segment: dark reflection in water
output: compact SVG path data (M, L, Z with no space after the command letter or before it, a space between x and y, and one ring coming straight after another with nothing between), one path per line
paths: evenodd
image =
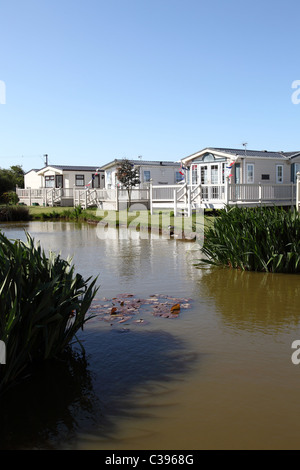
M203 275L200 285L201 292L213 300L218 312L222 313L222 319L225 324L230 325L235 329L242 329L253 330L260 329L267 333L287 327L291 328L295 326L299 325L300 315L300 284L298 275L278 274L247 272L243 272L236 270L214 268L203 270Z
M65 360L46 363L37 371L35 376L27 380L1 398L0 407L0 449L59 448L72 447L72 440L78 432L92 432L97 430L98 435L108 435L114 431L118 416L146 417L145 409L140 409L131 396L138 387L149 387L157 381L161 384L185 373L192 367L196 359L196 355L188 353L183 342L169 333L157 331L136 331L122 330L84 331L81 338L87 355L74 354Z

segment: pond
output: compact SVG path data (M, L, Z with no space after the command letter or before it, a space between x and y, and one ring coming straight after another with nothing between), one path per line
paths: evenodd
M30 222L25 224L1 224L0 228L8 237L25 239L25 229L47 250L59 251L64 258L72 254L76 270L85 277L98 276L99 291L93 304L96 315L79 334L86 353L83 357L79 348L69 364L63 361L45 365L39 374L11 392L0 412L1 428L1 449L94 449L117 450L266 449L298 449L300 428L300 366L292 362L292 343L300 338L299 313L300 296L299 277L294 275L250 273L211 268L197 269L193 264L201 257L197 243L154 237L127 237L116 229L114 238L99 239L94 225L59 222ZM97 315L102 302L109 304L121 293L125 299L142 300L140 309L130 318L110 320L109 316ZM167 299L173 302L184 299L187 307L171 318L153 314L150 303Z

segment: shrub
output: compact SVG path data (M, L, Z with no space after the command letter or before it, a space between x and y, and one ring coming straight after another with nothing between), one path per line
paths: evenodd
M0 339L6 344L6 364L0 366L0 391L28 372L29 366L44 360L56 358L68 348L73 340L77 340L76 334L90 317L86 315L97 289L95 288L96 278L90 282L91 278L84 280L80 274L74 274L74 267L69 259L64 261L60 256L50 252L48 258L39 245L34 246L34 241L27 233L27 243L19 240L12 242L0 232Z
M300 273L300 218L297 212L276 207L242 208L235 207L220 211L219 217L215 218L213 225L206 229L204 243L202 250L207 258L200 261L210 264L227 266L244 270L291 273Z
M2 194L2 198L3 200L6 204L15 205L19 202L19 198L15 191L9 191Z

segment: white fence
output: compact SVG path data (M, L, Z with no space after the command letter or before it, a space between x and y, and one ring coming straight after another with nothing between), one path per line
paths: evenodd
M19 202L28 205L53 206L57 205L72 206L80 205L85 208L93 206L101 207L109 209L118 210L121 205L126 206L128 202L128 194L127 190L117 188L111 189L91 189L55 188L25 189L16 188L16 192L19 198ZM142 203L148 206L149 202L149 189L143 189L133 188L130 193L131 203Z
M183 185L169 186L153 186L150 191L150 206L152 211L156 208L172 207L176 213L178 209L185 209L190 215L192 208L221 208L230 205L279 205L297 206L300 210L300 179L298 179L299 196L296 204L296 184L227 184L206 184L189 187L187 184Z
M192 186L186 184L150 186L149 189L132 188L131 193L131 204L140 203L151 209L160 208L173 208L176 213L178 209L184 209L190 212L194 208L208 207L219 208L229 205L250 205L267 204L295 206L300 212L300 173L297 173L297 184L211 184ZM105 209L117 210L128 207L128 191L120 188L106 189L86 189L58 188L23 189L17 188L16 191L20 202L30 205L52 206L56 205L73 206L80 205L85 208L95 206Z
M296 208L299 213L300 211L300 172L297 173L296 188Z

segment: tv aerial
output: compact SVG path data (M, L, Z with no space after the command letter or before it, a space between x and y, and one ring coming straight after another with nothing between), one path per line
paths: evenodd
M242 144L245 150L245 155L246 153L246 151L248 143L246 142L242 143Z

